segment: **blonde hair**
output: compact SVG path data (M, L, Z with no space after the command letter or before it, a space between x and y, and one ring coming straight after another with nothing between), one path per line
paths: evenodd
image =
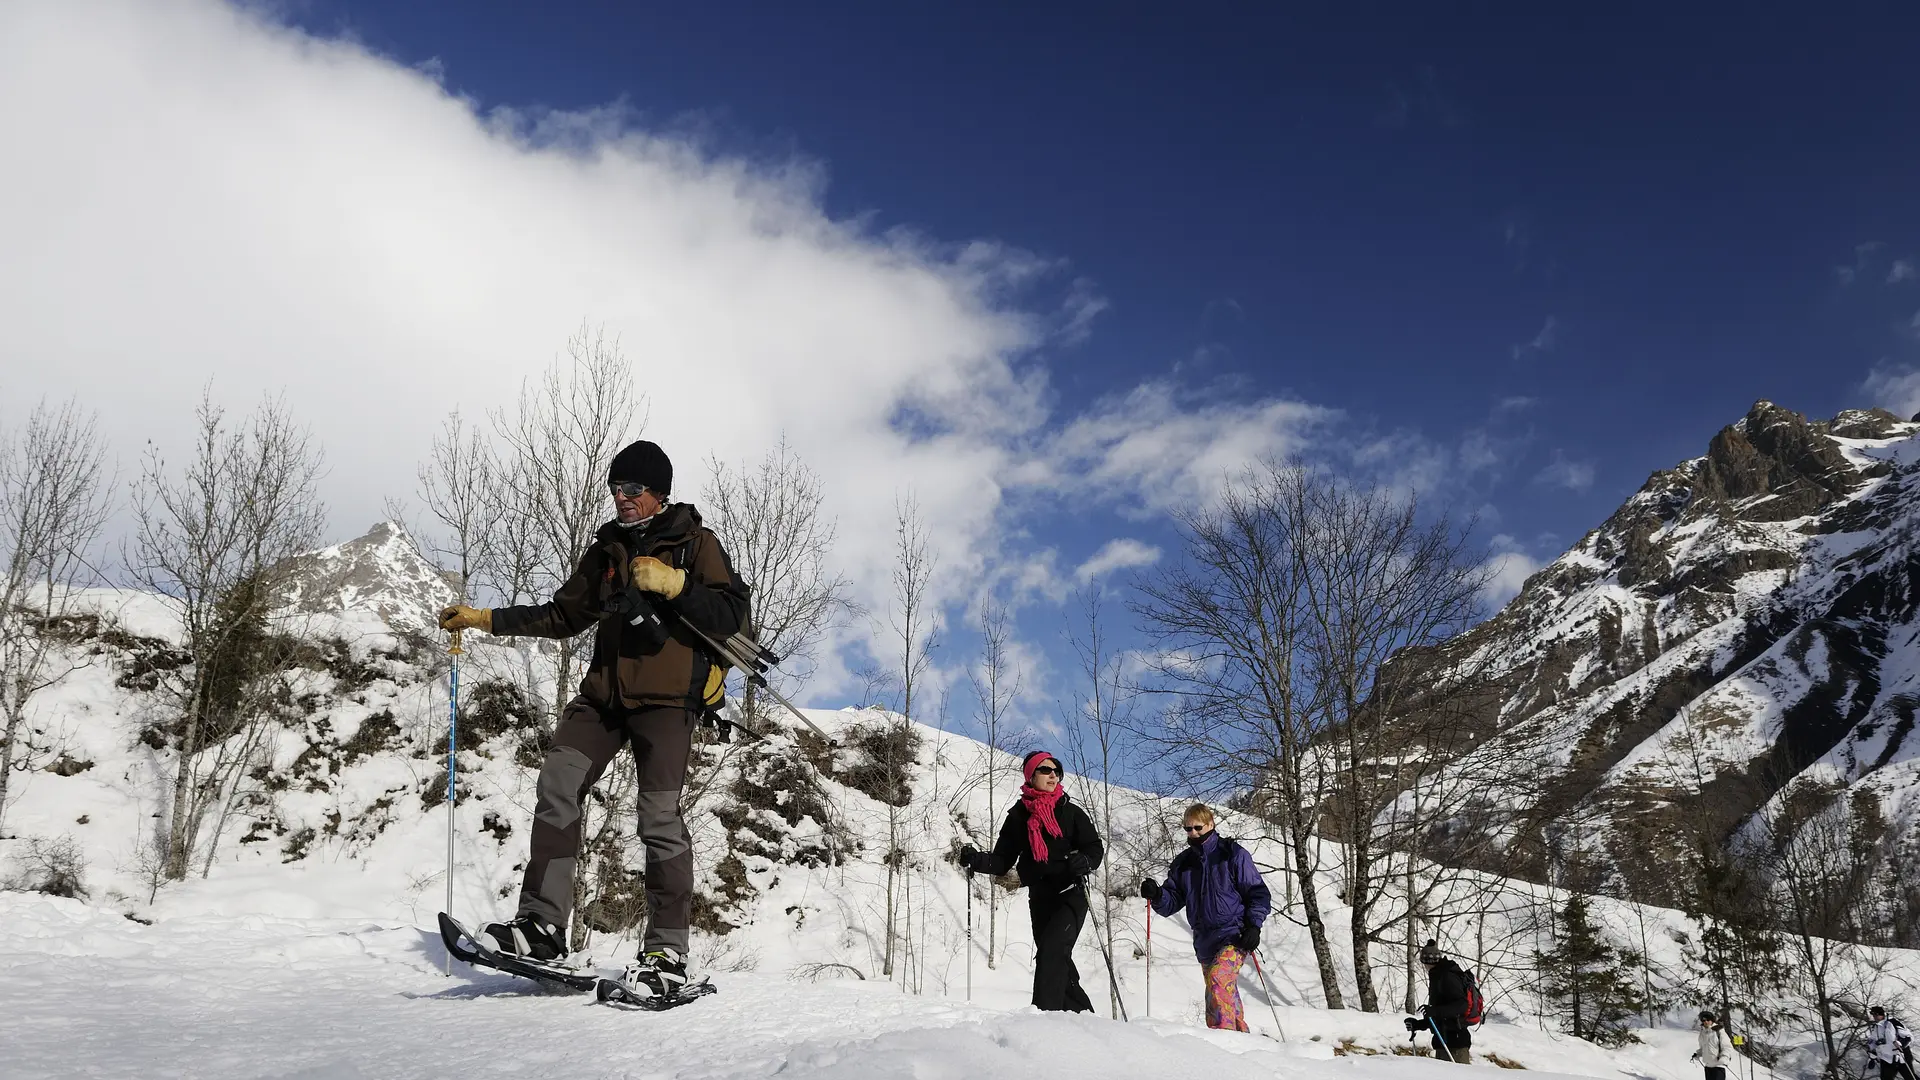
M1207 805L1199 803L1195 803L1188 807L1183 816L1183 822L1202 823L1210 826L1215 824L1215 814Z

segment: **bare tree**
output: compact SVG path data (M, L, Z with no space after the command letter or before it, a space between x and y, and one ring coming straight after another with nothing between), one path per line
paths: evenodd
M1105 592L1097 580L1078 590L1075 598L1080 619L1068 635L1083 677L1067 716L1067 729L1077 749L1079 774L1090 779L1097 768L1101 786L1098 797L1086 801L1098 832L1107 839L1107 854L1099 869L1100 919L1095 929L1104 939L1107 956L1114 953L1113 870L1117 851L1113 798L1114 770L1126 763L1125 732L1134 721L1132 692L1124 676L1123 657L1112 650L1104 620ZM1110 981L1110 1015L1117 1017L1121 1008L1117 981Z
M1789 786L1757 817L1757 830L1773 883L1771 894L1777 918L1784 924L1790 958L1798 978L1789 981L1803 988L1807 1004L1820 1020L1820 1035L1826 1054L1824 1076L1839 1080L1846 1047L1833 1023L1844 999L1842 983L1863 928L1859 916L1868 894L1867 883L1872 868L1858 842L1856 819L1847 802L1814 782Z
M505 446L505 460L493 469L495 502L490 514L496 521L511 518L517 533L506 536L500 553L508 564L498 576L506 589L536 597L559 587L610 515L605 471L613 457L644 425L629 368L616 341L583 327L568 340L565 359L551 364L538 383L524 383L512 413L497 410L491 415L497 436ZM558 642L552 671L554 683L549 726L556 725L577 680L576 638Z
M430 544L434 555L458 574L458 590L463 603L472 599L475 576L489 559L490 525L496 519L492 457L480 430L467 425L458 408L450 412L433 440L429 460L420 465L417 473L420 497L444 533L444 541Z
M59 649L61 624L71 615L75 587L88 569L86 556L107 517L109 494L104 468L105 448L92 414L71 401L55 409L41 403L30 413L22 429L0 436L0 559L4 559L0 588L0 824L4 823L13 772L37 764L27 745L25 721L34 696L72 672L77 664Z
M900 646L899 673L900 705L895 722L905 737L914 715L916 690L922 689L937 631L937 616L930 590L937 564L928 544L927 531L915 501L910 497L896 502L895 564L892 573L893 608L889 623ZM886 943L882 973L890 978L894 972L899 906L895 897L903 866L900 808L888 799L889 843L887 857ZM898 777L909 763L903 761L887 761L884 765ZM909 746L912 740L902 737L885 740L888 747Z
M968 673L978 705L977 718L985 734L984 775L986 812L982 819L988 831L981 841L990 849L997 835L993 831L1000 807L997 796L998 753L1005 749L1012 710L1023 688L1024 675L1009 648L1011 641L1010 614L1006 606L989 597L979 610L982 651L979 664ZM997 965L997 889L988 888L987 966L993 970Z
M314 491L322 455L306 431L296 426L281 400L266 399L242 425L229 426L223 409L204 393L197 412L193 455L176 475L156 448L150 448L143 470L136 535L126 561L136 582L172 607L180 623L188 664L167 674L176 717L170 733L176 752L166 827L166 877L177 881L185 875L207 812L230 793L233 772L251 759L261 719L258 685L285 669L275 655L269 621L292 556L318 545L326 514Z
M1186 549L1183 563L1141 581L1131 608L1161 649L1149 659L1144 689L1169 701L1164 725L1144 732L1166 752L1168 764L1187 786L1278 826L1299 886L1300 919L1308 930L1327 1008L1345 1007L1318 898L1324 868L1316 836L1318 809L1329 793L1326 756L1316 753L1315 738L1323 731L1327 699L1335 690L1313 656L1311 536L1303 486L1292 467L1267 464L1230 482L1216 507L1176 512Z
M703 497L709 526L721 540L737 571L753 588L753 618L759 643L785 659L784 669L772 677L798 680L808 674L816 647L840 621L857 613L848 578L829 569L828 558L837 537L837 524L820 516L822 481L783 440L755 466L732 466L710 458L709 479ZM741 706L751 721L760 717L755 686L745 685Z

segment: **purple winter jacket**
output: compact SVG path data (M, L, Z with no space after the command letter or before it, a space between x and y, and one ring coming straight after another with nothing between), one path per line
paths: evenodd
M1239 933L1244 924L1263 925L1271 910L1271 895L1246 848L1212 832L1198 848L1191 847L1174 859L1157 898L1152 901L1153 910L1166 917L1186 908L1197 957L1202 964L1210 963Z

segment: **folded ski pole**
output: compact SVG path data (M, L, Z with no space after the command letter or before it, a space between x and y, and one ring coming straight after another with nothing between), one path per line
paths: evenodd
M722 644L688 619L681 617L677 622L693 631L715 656L740 669L747 681L772 697L834 748L838 747L837 741L812 721L790 701L771 686L765 674L781 657L738 634L731 636Z
M462 630L450 630L449 719L446 798L448 810L447 855L447 888L446 911L450 918L454 913L455 811L457 804L457 728L459 685L459 659L462 654ZM446 974L450 977L452 955L450 950L446 957Z

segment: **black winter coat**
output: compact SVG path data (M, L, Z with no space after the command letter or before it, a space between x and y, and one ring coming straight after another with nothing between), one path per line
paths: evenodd
M1465 972L1452 959L1441 959L1429 972L1428 1012L1448 1044L1456 1048L1465 1046L1469 1037L1469 1030L1465 1022L1468 1000Z
M1033 857L1029 846L1028 825L1031 815L1023 802L1016 802L1009 812L992 851L988 853L986 872L997 877L1017 864L1019 880L1028 887L1051 885L1058 891L1076 879L1066 864L1068 853L1076 851L1085 854L1090 867L1098 867L1104 855L1104 847L1089 817L1069 796L1063 795L1055 807L1055 818L1062 831L1061 837L1045 836L1048 859L1043 863Z

